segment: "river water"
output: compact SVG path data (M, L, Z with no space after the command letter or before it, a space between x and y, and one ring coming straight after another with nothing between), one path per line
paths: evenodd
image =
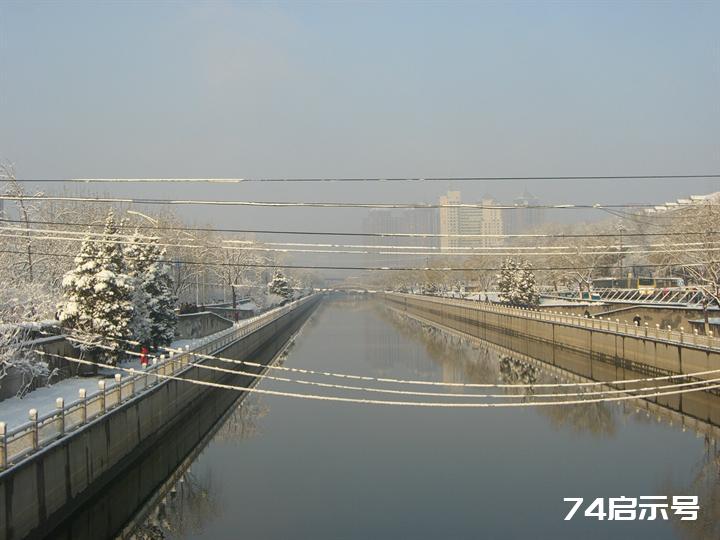
M311 401L252 394L235 409L161 502L148 510L135 534L142 538L301 538L326 539L349 538L560 538L707 539L719 537L720 482L718 445L707 433L682 429L676 418L648 412L635 402L524 409L425 409ZM324 302L302 330L281 362L286 366L394 378L452 382L490 382L553 381L557 375L537 365L518 361L480 343L474 343L396 314L369 300L333 300ZM638 497L649 495L699 495L702 509L697 522L681 522L670 512L670 521L599 521L580 512L570 521L563 520L571 505L563 497L583 497L587 503L598 497ZM314 387L264 380L257 388L309 393L331 393ZM394 396L332 391L339 395L380 399L398 399ZM412 387L419 390L452 392L450 387ZM351 385L351 381L317 379Z

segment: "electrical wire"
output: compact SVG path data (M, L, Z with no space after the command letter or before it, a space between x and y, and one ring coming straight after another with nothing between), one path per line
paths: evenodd
M419 397L438 397L500 399L524 399L528 397L545 399L602 395L627 394L635 392L643 392L673 388L694 386L707 383L705 380L646 387L580 392L561 392L522 394L488 394L466 393L424 392L344 385L284 377L224 368L206 365L199 362L191 362L186 366L218 372L252 377L260 380L265 379L274 381L299 384L334 389ZM107 350L113 350L113 348L94 342L88 342L77 339L70 339L75 342L84 345L88 345ZM122 349L118 351L132 356L141 357L142 353ZM719 377L708 381L720 381ZM214 355L208 358L218 359ZM719 369L711 372L720 373ZM261 367L269 367L265 365L257 365ZM191 351L183 354L193 354ZM518 387L510 385L511 389ZM603 385L610 386L610 382ZM234 361L239 364L242 361ZM685 374L683 378L689 378ZM627 384L624 380L621 384Z
M710 173L711 174L653 175L622 175L538 176L478 176L444 177L347 177L267 178L260 177L250 178L103 178L33 178L11 179L16 182L53 182L76 183L205 183L234 184L254 182L388 182L446 182L491 181L568 180L574 181L597 180L654 180L677 179L703 179L720 178L720 174Z
M360 404L431 408L502 408L554 406L613 402L683 394L720 388L720 384L715 384L720 378L703 381L704 386L680 390L604 398L581 399L562 401L494 403L475 402L471 403L401 401L367 399L292 392L285 392L253 387L246 387L185 378L166 374L155 373L151 375L160 379L173 380L215 388L283 397L288 397L319 401L327 401ZM40 351L36 351L39 355L64 359L73 363L96 366L136 375L143 373L133 368L125 368L115 365L91 361Z
M134 198L93 197L48 196L0 195L0 200L17 201L55 201L101 203L116 203L158 205L196 205L253 207L272 208L304 207L309 208L343 208L416 209L465 208L503 210L554 209L562 210L632 208L654 208L658 204L650 203L616 204L603 204L599 203L589 204L524 205L520 206L473 203L451 203L447 204L425 203L362 203L340 202L295 202L261 201L217 200L175 199Z
M188 354L196 358L217 360L226 363L251 367L316 376L404 385L453 387L460 388L487 388L520 389L551 388L609 386L654 382L704 376L719 373L720 369L653 377L604 381L590 381L575 383L466 383L413 380L357 375L275 365L267 365L245 360L239 360L166 346L160 346L161 349L174 354ZM119 338L118 341L134 346L141 346L141 342ZM247 320L243 326L255 321L265 314ZM125 350L127 354L136 355L140 354L133 351ZM90 335L91 338L103 338L99 335ZM95 344L92 341L84 343Z
M704 242L671 244L611 246L615 251L580 251L576 246L534 247L521 247L506 246L499 249L512 250L503 252L490 251L486 252L450 253L435 251L372 251L357 249L308 249L264 247L268 245L301 245L323 247L328 244L255 243L246 241L228 242L226 244L245 244L240 246L230 245L186 244L134 241L132 235L111 234L109 238L93 238L92 241L96 243L147 246L192 248L208 250L212 249L219 250L289 253L338 254L444 257L494 256L541 256L550 257L554 256L621 255L646 254L661 253L659 254L694 252L711 252L720 251L720 247L709 247L720 242ZM28 236L41 231L31 229L9 228L0 227L0 231L11 230L19 234L7 234L0 232L0 237L27 240L47 240L85 242L85 238L56 236L64 231L51 231L55 236ZM388 249L394 246L351 246L351 248L361 248ZM700 248L668 249L663 246L674 247L700 245ZM660 247L664 249L627 249L635 247ZM589 245L585 248L601 247ZM537 249L530 253L529 249ZM565 252L557 251L564 248ZM492 249L481 247L477 249ZM557 250L550 252L549 249Z
M236 267L321 270L385 271L447 271L470 272L501 271L502 267L450 267L440 266L432 267L366 266L301 265L280 264L272 262L262 263L211 261L194 261L178 259L164 259L162 263L215 267ZM591 266L555 266L533 267L533 271L566 271L593 270L612 267L613 265L600 265ZM643 268L667 268L668 266L701 267L714 261L699 261L692 263L684 263L678 262L659 264L643 264ZM69 258L74 259L80 256L66 253L55 253L32 251L33 255L62 258ZM10 254L27 255L27 251L2 249L0 254ZM125 257L129 260L136 260L132 257ZM90 258L103 258L97 255Z
M598 238L605 237L616 238L620 236L624 237L667 236L688 236L720 234L720 231L697 231L669 232L663 233L641 232L575 234L571 233L501 234L451 234L429 233L372 232L280 230L229 228L197 227L183 226L162 226L134 225L119 223L117 227L131 229L161 231L238 233L243 234L301 235L310 236L315 235L328 236L398 238ZM0 218L0 222L45 225L56 225L89 228L104 228L104 224L100 223L78 222L65 222L42 220L28 220Z

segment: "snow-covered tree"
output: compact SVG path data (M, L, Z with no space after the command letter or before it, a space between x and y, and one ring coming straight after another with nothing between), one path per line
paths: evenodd
M518 292L516 287L518 268L517 262L513 259L506 259L502 265L500 273L497 277L498 279L498 285L500 300L506 302L514 304L519 302Z
M147 248L144 244L148 239L135 231L129 243L124 246L124 252L127 268L127 272L132 281L134 310L131 325L133 340L137 341L146 346L150 346L152 341L150 302L150 298L145 286L147 268L150 263L147 258Z
M28 283L16 284L0 281L0 380L13 369L22 375L24 384L20 391L21 395L39 379L46 379L52 374L46 361L34 353L28 343L42 326L45 321L52 321L55 311L56 299L53 293L38 283Z
M125 345L121 340L132 339L132 321L134 312L132 279L127 273L123 250L117 236L118 231L113 212L109 211L103 235L99 238L87 236L84 240L79 254L75 260L76 267L65 274L62 284L65 299L59 306L58 316L61 323L79 343L82 350L93 351L101 361L109 363L117 362Z
M513 305L526 306L535 306L539 304L539 296L536 289L536 285L535 276L530 263L526 262L519 262L512 259L508 259L502 264L501 272L497 277L501 300Z
M157 239L140 235L137 230L124 250L127 263L128 273L132 280L133 289L133 300L135 308L133 319L131 324L135 340L155 348L170 343L174 338L177 316L174 310L177 299L174 293L173 281L163 260L164 252L157 244Z
M275 271L272 281L268 285L268 293L279 296L285 299L289 298L294 294L290 286L289 286L287 278L278 270Z
M521 292L521 301L524 306L535 306L539 305L540 299L537 291L535 274L531 263L525 262L519 270L518 277L519 278L518 287Z

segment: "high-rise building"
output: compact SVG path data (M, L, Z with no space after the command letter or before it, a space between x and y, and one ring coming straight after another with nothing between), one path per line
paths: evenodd
M514 209L505 210L505 230L507 234L517 234L534 230L544 222L545 216L544 208L535 208L540 205L540 200L526 190L521 195L513 200Z
M478 235L465 238L449 236L442 236L440 244L441 250L448 251L454 248L471 247L481 247L496 246L502 243L502 236L504 228L502 210L494 208L452 206L440 208L440 235ZM439 205L462 205L461 195L459 191L450 191L446 195L440 196ZM478 203L482 206L492 206L496 204L490 195L485 197Z
M385 233L406 233L423 235L428 234L435 235L438 231L438 222L436 209L417 208L419 209L394 210L390 209L374 209L369 211L367 216L363 222L363 232L376 234ZM373 246L378 246L371 257L371 263L380 266L391 266L400 262L411 265L416 264L424 265L427 261L425 256L418 256L417 258L405 257L400 258L396 255L383 254L381 246L391 246L386 252L402 250L393 250L393 246L417 246L419 251L423 248L432 248L438 245L437 238L420 236L416 237L373 236L368 238L366 244Z

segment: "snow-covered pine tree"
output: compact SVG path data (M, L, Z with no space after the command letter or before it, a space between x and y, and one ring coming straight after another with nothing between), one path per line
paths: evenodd
M517 286L521 303L525 306L533 307L539 305L539 295L537 292L535 275L530 262L524 262L517 273L518 281Z
M498 281L499 296L501 301L512 304L516 304L518 301L517 289L516 289L518 266L516 260L508 258L503 262L500 273L497 277Z
M174 340L177 321L177 315L174 310L178 300L174 292L174 284L167 264L164 260L165 250L155 246L157 256L146 272L145 290L150 296L150 311L152 344L154 348L170 344Z
M136 304L136 311L133 323L134 339L154 348L169 344L174 338L177 316L174 310L176 301L172 279L163 260L164 252L157 244L157 239L142 236L136 231L126 248L125 252L129 273L133 280L135 292L134 299L143 305Z
M293 294L293 292L289 285L286 277L278 270L276 270L273 277L272 281L268 285L268 290L270 294L276 295L286 299L290 298Z
M117 239L117 227L113 212L109 211L103 234L100 239L87 236L84 240L79 254L75 260L76 267L64 275L62 285L65 300L59 307L58 315L62 326L69 330L70 334L83 343L80 347L85 350L91 350L100 361L108 363L116 363L125 345L121 341L132 337L131 322L133 315L133 293L132 280L127 274L122 248ZM92 344L103 345L102 349Z
M539 303L539 296L536 289L536 281L532 266L529 262L517 261L513 259L508 259L502 264L501 272L498 276L498 284L501 301L514 305L525 306L537 306Z
M124 252L127 268L127 272L132 281L134 311L131 326L134 341L138 341L143 346L151 346L152 340L150 306L150 298L145 285L147 268L151 265L147 257L147 249L144 244L149 240L136 230L129 243L124 246Z

